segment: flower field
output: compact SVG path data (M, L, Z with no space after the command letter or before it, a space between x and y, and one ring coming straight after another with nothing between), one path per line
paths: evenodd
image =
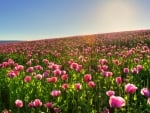
M33 41L22 42L6 44L1 44L0 47L0 112L5 113L150 113L150 30L146 30L142 31L126 32L118 33L114 33L95 35L80 36L67 38Z

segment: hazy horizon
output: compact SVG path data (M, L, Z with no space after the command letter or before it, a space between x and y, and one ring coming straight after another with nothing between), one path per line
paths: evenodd
M150 29L150 23L149 25L150 15L150 6L149 8L150 1L146 0L110 0L93 0L95 1L87 0L78 0L62 1L58 0L52 1L44 0L46 1L40 0L21 0L23 1L17 0L0 0L0 16L1 14L0 23L0 40L35 40L52 38L56 38L74 36L92 34L107 33L111 32L128 31Z

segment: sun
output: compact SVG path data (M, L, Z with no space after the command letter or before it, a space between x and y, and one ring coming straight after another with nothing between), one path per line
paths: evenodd
M136 8L133 6L131 2L130 3L123 0L111 0L113 1L106 2L100 9L100 20L102 24L103 22L104 29L111 31L117 31L130 30L135 29L137 16L136 14L137 14Z

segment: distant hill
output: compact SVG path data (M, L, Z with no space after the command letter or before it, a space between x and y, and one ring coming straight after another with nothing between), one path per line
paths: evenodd
M18 40L0 40L0 44L13 43L18 42L22 42Z

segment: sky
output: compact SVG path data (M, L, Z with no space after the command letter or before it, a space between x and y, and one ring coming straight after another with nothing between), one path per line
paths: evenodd
M137 30L146 29L150 29L150 0L0 0L0 40L33 40L53 38L61 37L92 34L123 31Z

